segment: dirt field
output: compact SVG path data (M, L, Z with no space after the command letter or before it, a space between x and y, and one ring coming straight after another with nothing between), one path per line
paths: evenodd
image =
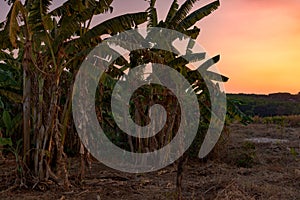
M190 161L188 165L185 169L183 181L183 193L184 199L279 199L300 199L300 128L285 128L275 125L251 124L246 127L239 124L234 124L229 127L229 131L228 138L225 133L225 144L220 144L214 151L213 156L204 162L196 159ZM152 200L159 199L175 199L175 187L176 169L174 164L160 171L144 174L129 174L116 171L102 165L101 163L93 162L92 168L91 172L86 174L86 178L83 183L78 184L79 160L73 158L69 160L70 172L70 179L73 186L67 191L50 182L45 184L45 186L33 189L21 189L18 187L12 188L14 164L14 160L6 158L5 160L0 160L0 199L96 199L94 200L127 199L139 200L146 199ZM283 139L281 140L269 140L270 139Z

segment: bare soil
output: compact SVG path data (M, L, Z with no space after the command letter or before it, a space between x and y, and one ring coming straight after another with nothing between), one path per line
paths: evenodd
M232 124L224 134L221 140L210 157L206 161L195 159L191 159L185 168L183 180L183 195L184 199L287 199L300 199L300 128L281 127L274 124L253 124L246 126L238 124ZM70 178L72 186L68 191L50 182L41 184L33 189L16 186L13 185L15 174L15 162L13 157L9 156L4 159L0 159L0 199L91 199L100 200L125 199L136 200L175 199L176 195L176 168L174 164L159 171L143 174L130 174L121 172L111 169L96 161L93 161L91 171L87 173L83 182L78 182L79 166L79 158L69 158ZM264 141L260 143L248 141L244 139L261 138L259 137L288 140L289 141L264 143Z

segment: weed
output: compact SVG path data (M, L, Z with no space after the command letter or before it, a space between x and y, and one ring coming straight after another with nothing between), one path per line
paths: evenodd
M300 115L291 115L287 116L281 116L263 117L263 118L256 116L252 118L255 123L270 124L275 124L279 126L280 127L292 127L297 128L295 127L300 127Z
M238 167L251 168L253 166L255 157L256 157L256 148L254 143L250 142L245 142L242 147L241 150L241 152L237 154L236 163L235 163Z
M292 155L293 156L296 158L298 155L298 153L294 147L291 147L290 150L290 152Z

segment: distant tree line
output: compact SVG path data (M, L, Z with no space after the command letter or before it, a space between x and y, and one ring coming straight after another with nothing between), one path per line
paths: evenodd
M273 93L268 95L246 94L228 94L227 97L230 100L234 101L240 110L246 114L252 116L257 116L264 117L271 116L294 115L300 115L300 92L295 95L288 93Z

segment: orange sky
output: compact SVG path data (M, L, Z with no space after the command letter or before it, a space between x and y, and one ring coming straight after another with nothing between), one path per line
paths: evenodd
M211 56L221 53L221 60L217 66L222 73L231 79L225 85L227 93L262 93L285 92L296 93L300 92L300 0L220 0L221 4L220 8L197 24L202 30L198 40ZM143 11L147 8L148 4L145 0L115 0L113 4L114 8L113 14L98 17L95 21L101 20L125 13ZM157 0L157 6L160 19L165 16L172 0ZM206 0L201 0L194 6L195 10L205 4L214 1ZM1 0L1 22L3 19L2 15L7 11L7 6L3 6L3 0ZM54 0L55 5L63 4L64 0ZM181 3L185 0L178 0Z
M236 93L240 92L249 93L262 93L285 92L296 93L300 92L300 0L233 0L221 0L221 7L210 16L204 19L199 24L203 30L201 35L198 40L206 49L212 55L221 54L221 60L218 65L219 70L231 79L225 85L226 91Z

